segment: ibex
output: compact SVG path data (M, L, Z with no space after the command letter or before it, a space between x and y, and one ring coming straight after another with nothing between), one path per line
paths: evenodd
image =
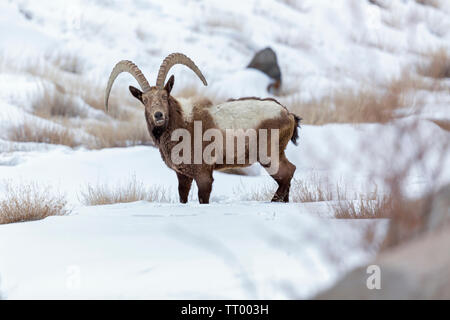
M142 90L129 86L130 93L145 106L145 117L149 132L163 159L167 166L176 172L178 179L179 202L186 203L193 179L198 187L198 198L200 203L209 203L213 180L213 171L239 167L245 167L258 162L265 168L277 183L278 187L271 201L288 202L290 183L296 168L286 157L284 151L290 140L297 145L298 129L301 118L291 113L275 99L241 98L213 106L209 101L197 102L193 100L177 99L171 95L174 84L173 74L164 86L166 77L171 67L177 64L182 64L188 67L207 85L206 79L192 60L182 53L173 53L166 57L160 67L155 86L150 86L140 69L133 62L125 60L118 62L111 72L105 93L105 107L108 111L108 98L114 81L121 72L128 72L137 80ZM238 140L237 151L233 145ZM239 152L239 143L242 148ZM183 141L179 142L181 136Z

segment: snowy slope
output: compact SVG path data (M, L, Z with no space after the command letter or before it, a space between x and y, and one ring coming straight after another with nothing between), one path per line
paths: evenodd
M257 50L270 46L278 53L284 81L288 88L301 87L301 94L305 96L320 96L336 87L386 81L399 73L403 67L421 57L410 52L422 52L433 49L450 47L449 5L443 0L442 11L420 5L412 1L393 1L388 11L365 1L297 1L298 5L287 5L283 1L263 0L239 1L235 3L219 1L188 1L174 0L162 2L126 1L72 1L67 7L50 0L44 0L39 2L23 0L1 4L3 30L0 45L0 51L5 55L13 55L16 60L76 52L83 62L81 72L93 80L106 79L113 65L121 59L132 59L142 68L151 82L155 80L157 68L168 53L180 51L193 58L201 68L211 86L205 90L220 91L228 98L251 92L256 95L266 95L263 76L254 83L247 80L255 77L242 71ZM176 89L189 84L201 85L194 75L180 67L175 67L173 71L177 80ZM395 28L384 22L390 19L398 22ZM123 83L131 79L118 79Z

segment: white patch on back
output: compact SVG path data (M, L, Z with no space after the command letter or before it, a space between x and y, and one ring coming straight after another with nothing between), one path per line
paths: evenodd
M176 98L180 105L183 113L184 120L187 122L191 122L193 117L194 100L191 98Z
M213 106L208 109L215 122L220 129L249 129L251 128L256 129L263 120L279 118L284 107L273 101L269 100L262 101L260 100L241 100L237 101L228 102Z

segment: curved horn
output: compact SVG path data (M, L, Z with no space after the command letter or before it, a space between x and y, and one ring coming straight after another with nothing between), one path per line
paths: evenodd
M172 53L165 58L160 67L156 83L156 87L163 88L166 77L171 67L177 64L182 64L188 67L197 74L197 75L201 80L205 86L207 86L207 82L205 78L199 69L191 59L185 55L181 53Z
M105 96L105 107L108 112L108 102L111 89L115 79L119 74L123 72L127 72L131 74L137 81L144 92L148 91L150 89L150 85L141 71L132 61L126 60L122 60L116 64L111 73L108 82L106 89Z

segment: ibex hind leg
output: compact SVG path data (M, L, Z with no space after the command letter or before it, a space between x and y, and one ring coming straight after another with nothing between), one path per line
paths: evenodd
M280 157L279 165L278 170L275 174L271 174L271 177L278 183L278 188L275 193L271 201L274 202L289 202L289 194L291 182L293 176L296 169L296 166L289 161L286 157L284 153ZM267 169L271 166L265 165L263 166Z
M195 179L198 189L198 198L200 203L203 204L208 204L209 202L210 196L212 189L213 180L212 171L207 171L209 172L204 172L198 175Z
M178 172L175 173L177 173L178 181L178 186L179 198L181 203L187 203L188 201L188 197L191 187L193 179Z

